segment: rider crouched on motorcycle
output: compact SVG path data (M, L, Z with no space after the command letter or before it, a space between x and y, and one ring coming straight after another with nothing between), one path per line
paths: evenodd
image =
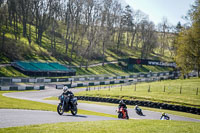
M167 114L163 112L160 119L161 121L163 118L170 119L168 115Z
M127 107L123 100L121 99L119 103L119 105L118 109L120 110L121 106L124 110L125 114L124 115L126 114L127 118L129 118L128 114Z
M123 108L123 109L127 110L127 107L123 100L120 100L119 105L118 109L119 107L119 110L122 106Z
M140 109L138 105L136 105L134 109L135 109L136 113L140 115L143 115L141 107Z
M139 106L137 104L135 107L135 110L140 110Z
M71 102L72 98L73 100L74 94L67 88L69 87L65 86L63 88L63 96L64 94L66 104L68 104L68 103L72 105L73 105Z

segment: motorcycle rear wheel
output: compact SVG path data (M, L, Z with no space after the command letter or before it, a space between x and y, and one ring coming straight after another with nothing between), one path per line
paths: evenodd
M123 118L123 114L121 112L118 114L118 118Z
M78 111L77 106L75 104L74 107L71 111L72 115L76 115Z
M62 115L64 112L64 108L61 103L57 106L57 111L59 115Z

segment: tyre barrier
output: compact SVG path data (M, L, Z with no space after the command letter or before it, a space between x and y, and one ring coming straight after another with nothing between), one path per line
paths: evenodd
M173 105L172 104L160 103L148 101L144 101L132 100L122 100L128 105L135 105L147 107L162 109L172 110L177 111L189 113L196 114L200 115L200 108L189 107L185 106ZM118 104L120 100L118 99L109 98L95 97L81 96L77 96L78 100L93 101L98 102L102 102L113 103Z

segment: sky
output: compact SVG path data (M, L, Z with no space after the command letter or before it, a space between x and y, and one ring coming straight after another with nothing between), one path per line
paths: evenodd
M180 21L182 25L183 24L187 22L181 17L186 15L188 10L190 9L192 4L194 4L195 0L123 0L127 3L125 4L129 4L134 10L140 10L149 16L149 19L155 23L156 25L161 22L162 22L163 17L165 17L167 18L169 23L175 25Z

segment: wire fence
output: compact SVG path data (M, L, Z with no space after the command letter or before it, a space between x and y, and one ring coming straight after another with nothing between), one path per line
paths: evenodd
M176 85L171 84L167 84L161 81L159 82L158 80L158 84L153 83L153 81L151 82L145 83L143 84L135 82L131 82L122 84L116 84L104 85L90 86L86 86L86 87L85 91L89 91L96 90L101 91L99 90L116 91L125 91L142 92L146 92L150 93L154 92L161 93L182 94L195 95L199 95L200 84L199 86L199 84L191 86L187 85L181 85L174 84Z

